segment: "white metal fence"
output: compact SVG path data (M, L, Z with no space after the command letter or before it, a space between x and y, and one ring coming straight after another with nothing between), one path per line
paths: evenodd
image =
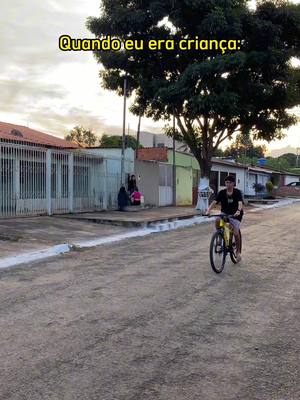
M25 145L0 142L0 217L4 217L28 215L51 214L74 212L94 211L117 207L117 198L120 182L120 174L108 172L107 165L108 160L98 155L83 153L79 151L63 151Z

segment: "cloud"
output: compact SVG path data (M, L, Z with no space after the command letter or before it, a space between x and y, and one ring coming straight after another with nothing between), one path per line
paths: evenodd
M24 104L26 104L27 108L36 107L42 101L46 98L57 99L64 99L64 89L57 85L50 85L34 82L28 81L30 80L24 81L0 80L0 89L1 93L0 102L0 109L3 111L11 111L12 109L15 111L24 112Z
M278 157L283 154L289 153L293 153L296 154L297 152L297 148L295 147L290 146L286 146L281 148L269 151L267 155L273 157Z
M33 121L43 129L50 125L54 131L63 132L66 127L70 126L75 118L75 110L79 121L86 125L89 117L92 123L101 127L101 118L93 118L93 110L85 111L84 104L91 108L95 101L99 102L104 94L101 90L98 75L98 67L91 53L62 52L58 47L58 39L61 34L67 33L75 37L89 36L85 26L86 18L90 15L95 15L98 7L97 1L91 8L90 0L46 0L39 2L35 0L11 0L1 4L0 27L0 36L5 39L0 41L1 64L0 79L0 119L15 123Z
M99 137L101 137L103 133L119 135L121 131L120 127L116 126L108 126L102 118L97 116L86 110L73 107L58 113L60 112L50 111L45 109L31 112L29 113L27 118L31 127L63 138L73 127L79 125L91 130Z
M46 0L39 2L35 0L11 0L1 4L0 31L0 37L5 39L0 41L1 65L1 73L5 75L11 73L11 66L16 66L22 71L32 76L41 75L48 69L62 63L78 61L82 56L74 52L65 53L59 50L58 45L58 39L61 34L69 33L77 37L86 36L87 32L85 25L86 19L89 14L85 15L82 11L88 2L81 0L73 1L69 0L65 0L60 3L54 0ZM85 6L80 13L79 10L80 6Z

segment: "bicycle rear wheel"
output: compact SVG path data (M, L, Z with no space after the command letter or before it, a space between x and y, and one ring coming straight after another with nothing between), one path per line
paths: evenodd
M230 242L230 255L231 261L235 264L237 263L236 252L236 244L234 235L233 235ZM240 246L240 250L242 253L242 237L241 232L239 229Z
M215 232L212 237L210 245L210 261L212 268L213 269L215 273L220 273L223 271L225 264L226 257L226 253L224 239L223 234L220 232Z

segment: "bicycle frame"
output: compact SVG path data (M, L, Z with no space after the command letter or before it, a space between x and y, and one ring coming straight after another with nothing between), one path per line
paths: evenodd
M220 222L220 228L224 230L224 236L225 246L228 247L230 243L230 237L232 233L233 235L233 230L230 225L230 223L225 222L221 217Z
M236 255L237 249L235 241L233 237L234 235L234 230L229 221L229 219L234 217L234 215L227 215L223 213L218 215L211 215L208 217L220 217L217 231L213 234L210 245L210 262L213 270L217 273L221 273L224 268L227 254L230 254L231 261L235 264L239 262ZM215 255L222 255L223 252L223 257L218 259L222 262L221 266L217 266L215 258ZM240 241L240 251L241 249L241 241L242 239L239 231ZM220 236L223 238L222 242L218 239Z

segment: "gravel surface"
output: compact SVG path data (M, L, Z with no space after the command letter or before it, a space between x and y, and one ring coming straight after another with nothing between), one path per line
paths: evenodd
M300 255L300 204L284 208L247 214L243 226L243 261L235 266L228 259L224 272L220 275L214 274L209 264L208 250L213 224L206 224L71 253L37 264L0 271L0 400L209 400L268 400L300 400L300 371L299 360L300 342L299 295Z

